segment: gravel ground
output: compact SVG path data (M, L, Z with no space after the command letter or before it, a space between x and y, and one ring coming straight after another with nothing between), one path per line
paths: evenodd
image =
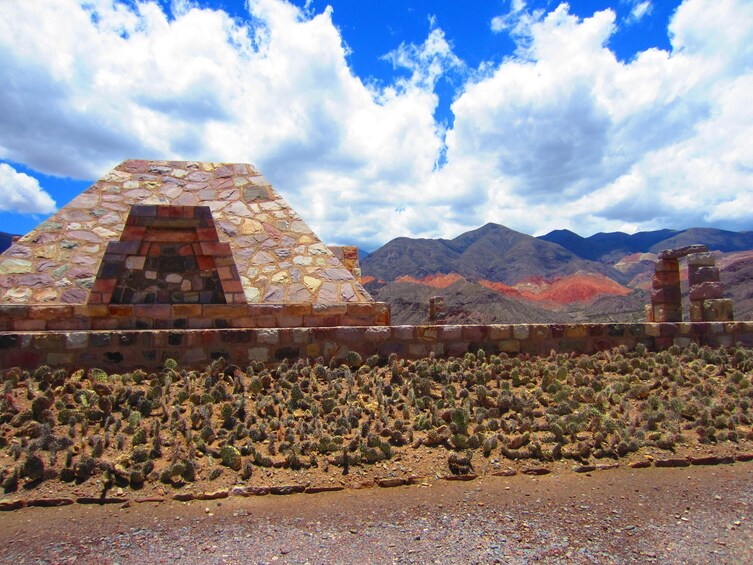
M465 483L438 481L419 486L386 489L376 488L309 495L233 498L208 502L135 504L127 508L77 505L54 509L31 508L0 514L0 560L4 563L452 563L624 563L647 562L678 563L753 563L753 462L730 465L668 469L617 469L586 474L565 473L542 476L488 477Z

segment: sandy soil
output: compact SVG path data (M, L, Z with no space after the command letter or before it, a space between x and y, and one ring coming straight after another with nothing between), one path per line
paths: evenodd
M310 495L235 497L214 501L146 503L114 506L76 505L50 509L36 508L0 513L0 560L4 563L457 563L592 563L668 562L673 563L753 563L753 462L729 465L636 469L622 468L583 474L556 472L545 476L483 477L467 483L429 480L422 485L384 489L374 488Z

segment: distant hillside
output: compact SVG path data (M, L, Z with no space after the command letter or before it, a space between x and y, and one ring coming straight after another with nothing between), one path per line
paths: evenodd
M518 323L523 320L542 323L575 321L566 314L552 312L541 306L505 296L476 283L461 279L446 287L438 288L414 283L394 282L383 285L367 285L368 290L376 300L388 302L392 310L392 323L396 325L405 325L426 324L428 317L428 306L430 297L437 296L444 297L448 323L476 323L480 324L499 323Z
M16 237L12 234L7 233L3 232L0 232L0 253L1 253L8 249L12 243L13 237Z
M648 251L655 252L665 249L694 244L706 244L710 250L715 250L725 252L733 252L753 249L753 231L739 232L735 232L710 228L691 228L678 233L672 237L653 245Z
M631 235L620 232L598 233L586 238L567 230L556 230L538 238L547 241L556 243L571 251L580 257L594 261L605 261L614 262L627 255L640 252L646 252L654 246L680 233L674 230L665 229L656 231L640 232Z
M512 285L530 277L539 276L547 278L560 277L580 272L601 274L618 281L624 280L624 275L609 266L583 259L559 245L517 232L501 225L490 223L478 229L463 234L452 240L398 238L391 241L365 258L362 263L363 275L389 282L406 275L419 279L432 275L456 273L472 280L484 280Z
M538 238L555 243L585 259L613 264L627 255L638 253L657 252L661 250L695 244L705 244L712 250L729 252L753 249L753 231L743 232L734 232L711 228L692 228L680 231L664 229L655 231L639 232L631 235L620 232L598 233L586 238L567 230L556 230Z

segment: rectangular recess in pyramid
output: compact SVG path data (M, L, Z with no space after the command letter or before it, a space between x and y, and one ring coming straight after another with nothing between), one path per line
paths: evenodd
M89 297L89 304L221 304L246 301L229 244L220 242L210 210L207 206L142 206L132 206L119 241L108 243L98 274Z

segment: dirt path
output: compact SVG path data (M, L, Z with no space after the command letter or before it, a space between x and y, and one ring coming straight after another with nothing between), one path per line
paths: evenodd
M502 562L622 563L645 562L700 563L753 563L753 462L730 465L668 469L620 469L595 472L590 476L571 473L542 476L489 477L466 483L439 481L420 486L303 495L236 498L208 502L140 504L125 508L76 505L57 509L32 508L0 514L0 560L5 563L364 563L479 563Z

